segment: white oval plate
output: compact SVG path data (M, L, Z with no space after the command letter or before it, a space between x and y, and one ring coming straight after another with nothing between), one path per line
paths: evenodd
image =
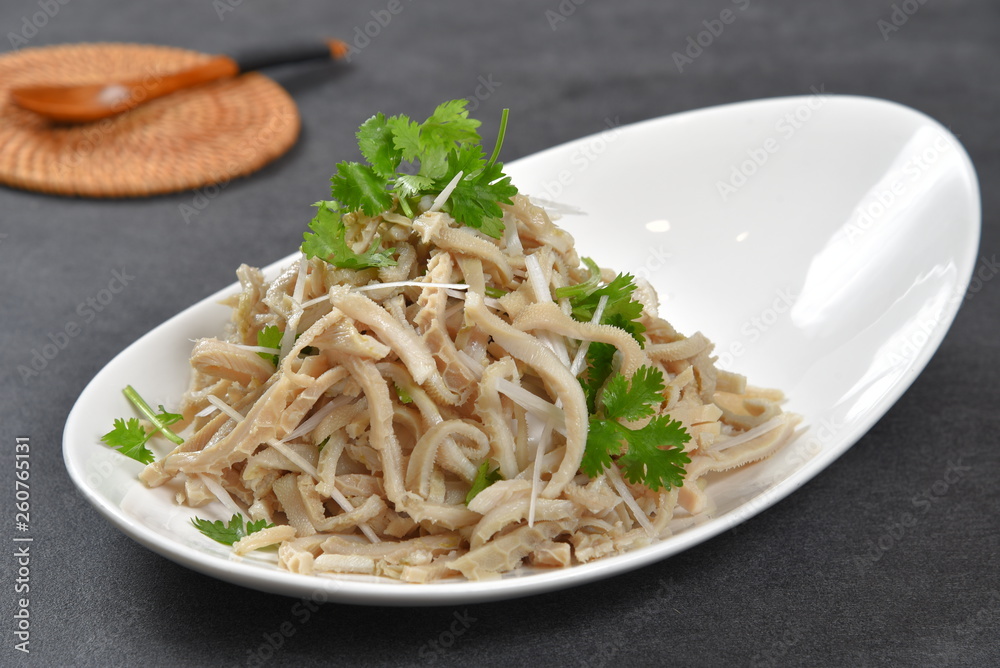
M560 223L575 235L580 251L605 266L646 276L661 294L661 313L682 332L702 331L716 342L721 366L748 374L752 383L786 390L789 409L804 416L807 432L773 459L712 480L708 489L717 509L668 539L630 553L562 570L525 571L490 582L449 581L418 586L373 578L317 578L283 572L265 552L240 560L190 527L191 510L174 505L171 488L146 489L136 478L141 466L99 444L115 417L134 415L120 390L131 383L150 401L175 407L188 382L190 339L219 334L230 312L216 302L237 290L235 283L152 330L112 360L87 386L67 419L63 455L72 479L91 503L127 535L174 561L220 579L270 592L362 604L411 605L467 603L535 594L605 578L658 561L723 532L775 503L809 480L855 443L898 399L933 355L954 317L970 279L978 247L980 208L976 174L964 149L943 126L915 110L877 99L817 95L740 103L665 117L605 131L513 162L506 167L521 191L570 205L587 215L566 215ZM206 506L197 513L217 520L227 513ZM271 276L291 257L270 266Z

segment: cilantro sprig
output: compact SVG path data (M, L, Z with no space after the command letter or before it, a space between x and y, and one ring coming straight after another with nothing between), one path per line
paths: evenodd
M652 490L682 486L685 472L684 465L691 461L682 447L691 439L682 424L666 415L654 417L644 426L633 430L619 421L636 421L653 415L663 400L664 382L662 372L657 368L641 366L628 381L623 374L617 374L608 381L598 401L597 414L591 416L585 452L580 469L590 477L596 477L606 468L618 465L629 482L643 484Z
M115 418L113 425L113 429L101 437L101 441L125 455L144 464L149 464L156 460L154 455L146 446L147 441L158 431L177 445L183 443L183 439L167 428L182 419L182 415L168 412L161 404L158 412L154 411L130 385L122 391L126 397L153 426L148 433L137 418Z
M581 468L588 476L595 477L606 468L616 465L622 469L625 478L633 483L641 483L653 490L683 485L684 465L690 462L682 447L691 439L682 424L666 415L653 417L643 428L632 429L621 422L634 422L654 415L663 400L664 382L662 371L642 365L629 380L623 374L614 372L615 347L609 343L591 342L587 351L587 368L580 378L590 414L588 437ZM641 347L645 345L645 328L640 321L644 306L632 298L637 287L631 274L619 274L607 285L600 285L600 269L591 259L582 258L590 274L582 283L557 289L555 297L569 300L573 319L583 322L592 322L603 297L606 301L599 323L620 328L630 334Z
M504 479L498 469L491 470L491 466L489 461L484 461L478 469L469 492L467 494L465 501L467 505L482 491L494 483Z
M412 216L417 202L422 196L436 196L458 179L442 209L462 225L478 229L497 239L503 232L501 204L510 204L517 191L497 160L505 135L508 111L503 110L497 142L488 161L480 144L479 121L468 117L467 100L460 99L441 103L424 122L419 123L404 115L386 117L381 112L366 120L356 132L359 148L367 163L341 161L331 181L332 200L318 203L320 210L310 224L311 233L306 233L301 250L309 257L320 257L336 267L355 269L396 265L392 248L383 250L377 236L365 253L355 253L346 242L347 225L344 217L353 211L375 216L392 208L397 202L403 212Z
M308 226L312 233L305 233L301 249L307 258L317 257L337 267L357 270L375 267L385 267L394 266L398 263L391 257L396 248L380 249L381 240L378 234L374 237L368 250L362 253L355 253L346 240L347 229L343 218L346 212L337 201L322 201L314 204L319 210Z
M641 317L643 308L641 303L632 299L633 294L637 287L634 282L634 277L629 274L618 274L609 284L585 292L575 297L570 298L573 319L583 322L588 322L592 319L602 295L607 296L608 300L601 318L601 324L609 324L623 329L633 336L640 345L644 345L645 340L643 334L645 327L637 320Z
M248 520L244 526L244 517L239 514L234 514L228 523L219 520L211 521L196 517L192 519L192 524L204 535L220 543L231 546L244 537L261 530L275 526L263 519L255 522Z
M572 317L581 322L591 322L603 296L608 298L600 319L600 324L611 325L627 331L643 348L645 344L645 328L640 321L643 310L642 304L632 298L637 287L631 274L619 274L608 284L600 286L600 269L592 259L584 257L583 261L589 271L589 277L581 283L556 289L556 297L569 299ZM585 393L589 410L592 414L597 412L597 399L599 392L613 372L614 355L617 350L612 344L592 341L587 350L587 367L580 380Z

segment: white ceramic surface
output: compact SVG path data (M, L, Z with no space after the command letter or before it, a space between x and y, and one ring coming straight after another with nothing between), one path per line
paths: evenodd
M729 529L780 500L821 471L861 437L902 394L930 359L953 319L970 279L978 246L980 215L978 187L971 161L956 139L938 123L913 109L876 99L817 95L742 103L674 115L602 132L511 163L506 167L521 190L586 212L560 221L577 239L580 252L605 266L646 276L661 293L661 313L684 333L700 330L716 342L722 366L748 374L753 384L783 388L789 397L788 409L805 416L806 433L771 460L713 480L708 488L718 509L670 538L631 553L563 570L517 573L492 582L413 585L372 578L314 578L282 572L265 552L240 560L193 529L187 521L195 512L174 505L170 488L147 489L135 479L141 467L98 443L115 417L133 415L120 389L131 383L151 402L174 407L186 386L191 339L219 334L229 312L216 302L237 289L232 285L155 328L111 361L85 389L68 418L64 435L64 458L70 475L88 500L127 535L172 560L215 577L269 592L363 604L420 605L483 601L540 593L604 578L658 561ZM202 508L197 513L217 520L228 515L220 508ZM291 257L271 266L271 275Z

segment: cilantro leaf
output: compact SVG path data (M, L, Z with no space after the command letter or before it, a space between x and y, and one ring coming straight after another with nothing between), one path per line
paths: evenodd
M621 440L620 425L614 421L599 419L591 419L589 426L588 435L584 454L580 469L591 478L599 476L605 468L610 468L614 462L612 456L619 454L622 448Z
M301 250L308 257L318 257L337 267L352 269L363 269L371 267L379 267L396 266L396 261L390 256L395 252L395 248L379 250L380 238L376 235L368 251L360 254L354 252L346 241L346 229L341 212L337 207L337 202L327 201L314 204L320 209L309 225L313 233L305 233Z
M500 238L505 227L502 221L503 211L499 203L513 204L512 197L518 193L517 188L511 184L511 178L502 174L502 164L494 163L473 176L463 176L442 208L460 223L480 230L491 237ZM461 157L454 152L454 166L470 164L468 155ZM450 179L457 173L457 169L450 177L444 177Z
M255 521L248 521L246 525L246 534L249 535L266 528L272 528L274 523L270 523L265 519Z
M653 414L663 399L662 393L664 389L662 372L657 368L643 366L638 369L629 381L620 373L608 381L598 403L599 410L590 418L587 443L580 469L593 478L616 462L622 469L625 478L634 484L643 484L653 491L682 485L685 472L684 465L691 461L683 449L690 437L681 422L672 420L669 415L656 416L640 429L631 429L618 420L634 421Z
M174 413L169 413L161 403L158 407L159 411L156 416L159 420L161 424L165 426L173 424L183 419L183 415Z
M597 413L596 399L601 389L613 371L613 359L617 349L613 344L598 342L591 342L586 357L588 365L585 374L579 379L586 395L589 413Z
M447 172L453 176L457 171L451 171L449 167L449 152L453 150L456 144L478 144L481 139L476 129L481 123L477 120L468 118L467 100L459 99L442 103L420 127L420 151L417 155L421 164L420 173L435 179L442 178Z
M354 162L341 161L337 166L337 172L331 179L331 193L334 199L344 204L349 211L360 210L371 217L391 208L393 203L392 195L386 189L389 180L379 174L370 166Z
M571 297L572 315L574 319L583 322L590 322L602 296L607 296L608 300L601 319L602 324L611 324L627 330L641 345L645 344L641 333L646 329L637 321L642 315L642 304L631 299L636 287L633 276L629 274L620 274L608 284L576 298Z
M481 125L480 121L468 117L467 99L461 98L444 102L437 106L432 114L421 127L421 134L433 135L434 141L450 145L453 141L460 144L471 143L477 144L482 140L476 129Z
M376 173L385 178L393 178L403 153L395 145L393 129L388 125L385 115L381 113L377 113L360 126L356 134L361 152Z
M483 149L478 145L465 145L449 152L447 156L447 178L440 179L437 183L438 188L443 189L459 171L463 172L463 178L472 178L486 165L486 159Z
M662 372L658 368L642 366L632 376L631 383L627 382L624 375L618 374L608 382L601 398L605 417L630 421L638 420L653 414L655 410L663 401L664 381Z
M103 442L128 457L145 464L149 464L156 460L154 455L145 445L150 435L146 433L139 420L133 417L127 420L120 418L114 419L114 428L100 438Z
M489 486L498 481L504 480L498 469L490 471L490 461L484 461L478 469L465 501L467 505L482 491Z
M418 175L401 175L396 178L395 185L395 191L402 197L414 197L431 188L433 181L430 177Z
M394 148L401 152L402 160L413 161L420 155L422 146L420 136L421 125L404 116L392 116L387 121L387 125L392 132Z
M270 325L257 332L257 345L261 347L280 349L282 337L282 332L276 325ZM280 356L276 353L258 352L257 354L262 358L270 361L277 367Z
M386 120L386 128L392 133L392 145L403 160L420 162L419 175L432 179L438 179L446 173L448 154L456 145L477 144L481 141L477 129L481 123L477 120L468 118L467 100L461 99L446 102L439 105L424 123L419 124L405 116L393 116Z
M667 489L682 486L685 473L684 465L690 463L690 459L683 449L683 445L691 439L680 421L673 421L668 414L652 419L644 428L637 430L628 430L628 451L618 459L618 463L622 466L624 477L634 484L644 484L655 492L662 487Z
M192 519L192 524L204 535L220 543L231 546L239 540L246 536L266 528L274 527L264 519L253 522L247 522L244 527L244 517L239 514L234 514L228 523L221 521L210 521L196 517Z
M646 328L637 319L641 317L642 307L640 303L634 301L630 301L627 306L618 312L602 318L602 322L622 329L629 333L640 345L640 347L644 347L645 341L643 334ZM628 312L623 312L626 307Z

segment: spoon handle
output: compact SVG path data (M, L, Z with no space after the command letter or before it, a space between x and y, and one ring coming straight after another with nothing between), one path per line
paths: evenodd
M315 60L331 59L338 60L346 56L348 49L347 45L343 42L331 39L324 42L304 45L294 45L256 49L232 56L239 68L239 72L246 72L278 65Z

